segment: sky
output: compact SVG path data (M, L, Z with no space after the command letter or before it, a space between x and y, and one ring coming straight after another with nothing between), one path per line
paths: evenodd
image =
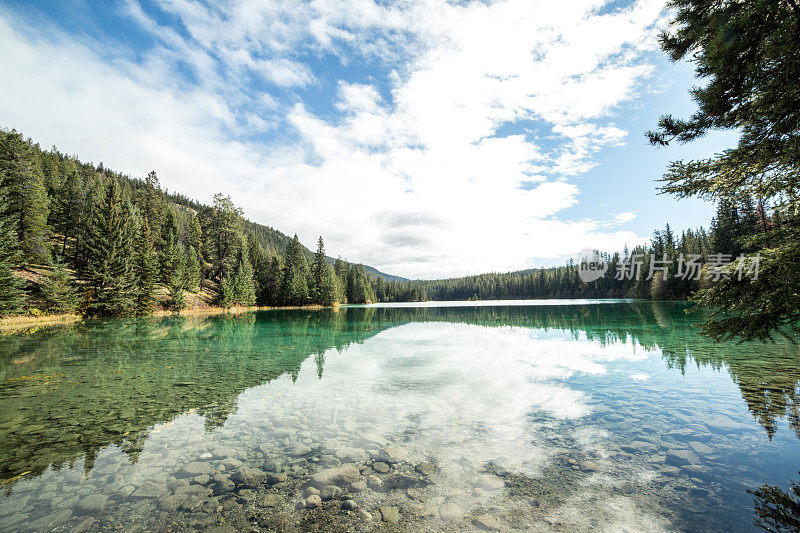
M706 157L735 143L731 133L717 133L690 145L656 149L643 136L665 112L685 117L695 108L686 91L697 83L691 63L671 63L658 48L657 36L670 19L662 0L605 1L597 0L234 0L222 3L190 0L84 2L80 0L46 2L6 0L0 6L0 55L3 59L3 80L0 84L0 127L17 129L38 143L140 178L155 169L163 187L209 204L217 191L229 194L249 219L298 237L310 248L322 234L328 254L410 278L434 278L555 265L590 247L613 251L642 242L667 222L677 230L709 224L713 205L658 194L657 182L670 160Z

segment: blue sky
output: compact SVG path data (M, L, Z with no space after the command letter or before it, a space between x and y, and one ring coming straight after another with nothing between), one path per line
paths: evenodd
M661 1L537 0L459 1L409 0L237 0L220 5L192 0L89 2L72 0L56 2L5 2L0 8L0 52L4 58L4 83L0 85L0 127L16 128L41 143L138 177L156 169L163 186L208 203L216 191L230 194L251 219L299 236L309 246L322 233L329 252L400 275L427 278L558 264L588 246L612 250L641 241L668 222L678 230L709 224L713 206L656 194L656 182L670 160L707 156L735 142L731 134L715 134L692 145L655 150L643 136L663 112L687 116L693 108L686 91L695 82L690 64L671 64L658 49L655 37L668 20Z

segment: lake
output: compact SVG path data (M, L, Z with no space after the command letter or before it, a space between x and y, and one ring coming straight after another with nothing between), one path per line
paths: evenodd
M0 531L202 530L508 530L753 531L758 520L800 520L768 484L787 490L800 479L800 349L791 343L714 344L697 333L687 304L622 301L555 301L547 302L472 302L346 307L335 310L280 310L204 318L182 317L95 321L0 337Z

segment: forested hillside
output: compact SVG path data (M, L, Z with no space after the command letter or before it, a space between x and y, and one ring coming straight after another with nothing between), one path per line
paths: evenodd
M314 254L297 242L274 229L246 220L228 196L217 194L211 206L203 205L183 195L164 192L154 171L144 179L131 178L99 165L87 164L53 149L45 150L16 131L0 131L0 315L37 310L62 313L74 311L99 316L146 315L161 307L179 311L187 305L187 296L200 295L207 303L222 306L333 304L346 301L360 303L375 299L371 288L374 277L386 276L373 269L325 257L322 237Z
M608 267L607 275L591 283L582 282L575 262L557 267L438 280L404 280L326 256L321 236L315 254L281 232L245 219L229 197L218 193L209 207L182 195L162 191L155 171L142 179L128 177L99 165L86 164L55 149L45 150L15 131L1 131L0 140L0 315L27 312L69 313L77 312L90 316L146 315L160 309L179 310L198 303L222 307L264 305L299 305L395 301L550 298L623 298L686 299L699 289L710 287L709 275L684 276L681 260L693 256L705 264L716 254L736 255L754 251L747 238L779 223L749 198L721 199L709 233L702 229L675 235L669 226L655 233L649 245L619 252L601 254ZM642 260L638 275L616 275L633 256ZM667 267L650 269L653 258L666 262Z

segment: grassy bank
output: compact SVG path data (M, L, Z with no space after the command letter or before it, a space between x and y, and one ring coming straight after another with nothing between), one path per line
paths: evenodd
M24 332L28 330L37 330L43 327L72 324L86 319L86 317L74 314L59 314L49 315L41 314L39 315L25 315L4 317L0 318L0 333ZM325 309L326 307L318 305L306 305L308 306L260 307L243 307L237 306L229 308L206 306L185 309L178 312L167 310L159 310L149 316L163 317L172 316L189 316L200 317L227 314L233 315L262 310L273 310L292 309L315 310Z

